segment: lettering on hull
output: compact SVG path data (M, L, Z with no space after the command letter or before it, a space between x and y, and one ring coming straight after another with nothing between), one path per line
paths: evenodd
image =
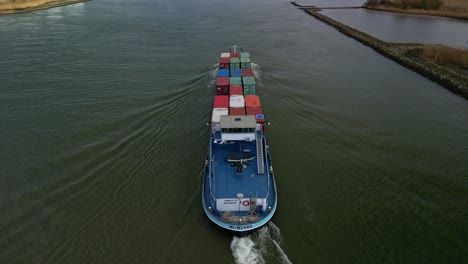
M242 226L234 225L230 225L229 228L231 229L238 230L242 230L249 229L253 228L253 225L240 225Z

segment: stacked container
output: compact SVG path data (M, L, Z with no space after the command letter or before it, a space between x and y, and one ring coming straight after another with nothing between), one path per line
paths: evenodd
M261 107L260 100L259 96L255 95L246 95L245 98L246 111L247 115L254 115L256 118L257 123L264 123L264 118L263 113Z
M243 75L243 74L242 70L234 69L233 68L230 72L230 76L233 77L242 77Z
M229 109L227 108L214 108L213 110L211 122L214 123L220 123L220 120L221 116L230 114L229 113Z
M240 69L240 59L237 57L231 57L230 60L230 69Z
M250 53L248 52L241 52L240 54L240 58L250 58Z
M245 105L244 96L240 95L231 95L229 98L229 114L232 115L245 115Z
M261 107L260 100L258 95L246 95L245 98L245 107L248 108L259 108Z
M223 95L217 95L214 97L214 101L213 108L228 108L229 106L229 96Z
M230 77L219 77L217 78L216 89L216 94L219 95L229 95L229 85Z
M230 73L229 69L220 69L218 72L218 77L230 77Z
M253 77L254 75L254 73L252 69L242 69L242 77Z
M256 94L256 84L253 71L251 68L250 54L247 52L243 52L238 48L231 48L229 53L221 53L219 67L218 76L216 84L216 97L215 95L211 121L218 124L222 115L254 115L258 123L264 124L264 118L259 98Z
M251 69L251 65L250 58L240 58L240 65L241 69Z
M245 115L245 108L230 108L229 111L229 115Z
M220 57L219 68L222 69L230 69L230 58L226 58L222 57L221 59Z
M264 117L261 106L257 108L246 108L246 114L249 115L254 115L256 119L257 123L264 123Z
M234 108L243 108L245 107L245 103L244 96L240 95L233 95L229 97L229 107ZM226 100L224 98L222 99ZM226 96L222 96L224 97Z
M256 94L256 87L255 78L253 77L242 77L242 80L244 88L244 95L249 95Z
M240 85L233 85L235 86L230 86L229 89L229 95L243 95L243 87Z
M242 85L242 78L240 77L230 77L229 80L229 85Z

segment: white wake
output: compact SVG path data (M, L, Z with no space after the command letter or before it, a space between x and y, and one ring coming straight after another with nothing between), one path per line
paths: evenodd
M282 248L281 249L282 239L279 228L273 223L271 222L254 233L248 236L242 237L238 237L234 236L231 245L232 253L237 264L260 264L269 262L276 263L291 264L291 262Z

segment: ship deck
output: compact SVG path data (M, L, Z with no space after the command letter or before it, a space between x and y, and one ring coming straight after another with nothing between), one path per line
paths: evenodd
M213 161L213 184L214 188L213 192L216 198L236 198L238 193L243 193L245 197L257 197L259 198L266 197L268 192L268 173L262 174L257 174L257 156L252 160L248 161L245 168L242 169L242 173L237 173L237 166L231 166L231 163L227 161L228 155L234 153L249 153L256 154L256 141L234 141L233 143L217 144L213 143L212 145Z

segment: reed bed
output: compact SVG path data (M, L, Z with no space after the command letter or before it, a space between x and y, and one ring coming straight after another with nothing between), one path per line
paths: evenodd
M468 49L462 49L464 50L443 46L427 46L421 50L417 52L420 57L427 59L439 64L447 65L451 65L458 66L463 68L468 69Z

